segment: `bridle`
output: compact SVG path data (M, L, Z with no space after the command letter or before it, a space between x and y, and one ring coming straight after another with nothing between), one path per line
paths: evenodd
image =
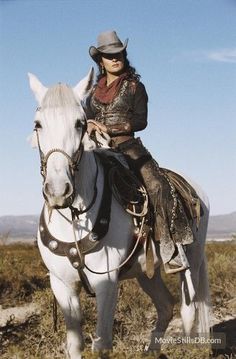
M78 169L78 168L83 152L84 148L83 147L82 140L85 133L85 129L82 130L82 134L80 144L73 156L71 156L62 149L58 148L53 148L50 150L45 154L43 152L41 148L38 131L36 127L34 130L36 132L37 142L39 150L41 166L40 167L40 171L44 181L44 183L46 178L47 172L47 163L50 156L54 153L60 153L64 155L67 159L69 164L70 171L73 177L74 172Z
M39 136L37 128L33 129L36 133L38 147L40 156L40 171L43 178L43 183L45 183L47 172L47 163L50 156L54 153L60 153L66 157L68 161L71 175L74 183L75 176L74 175L75 171L78 171L80 162L84 151L84 147L82 143L82 140L86 131L86 126L83 126L82 130L82 134L80 144L76 152L71 156L66 152L62 149L58 148L53 148L44 154L41 148ZM74 208L71 204L69 207L72 214L72 218L75 218L91 209L96 200L97 194L97 185L98 171L98 167L97 162L95 157L96 164L97 166L95 179L94 186L93 197L89 205L85 208L80 210L78 208ZM36 111L41 111L38 107ZM48 199L44 196L46 201ZM73 188L74 186L76 184L73 184Z

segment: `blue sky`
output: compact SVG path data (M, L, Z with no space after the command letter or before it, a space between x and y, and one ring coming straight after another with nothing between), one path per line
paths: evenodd
M32 72L38 76L45 85L51 85L60 81L74 85L86 74L93 63L88 54L89 45L96 45L97 35L102 31L115 29L122 40L129 38L128 51L129 59L141 75L149 96L149 126L140 134L143 141L161 166L170 168L184 173L202 186L208 195L211 203L211 214L229 213L236 210L236 65L236 0L118 0L28 0L8 1L0 0L0 166L1 170L0 187L0 215L15 214L38 214L42 205L41 184L38 154L36 150L32 150L26 140L33 127L33 120L36 104L28 85L27 72Z

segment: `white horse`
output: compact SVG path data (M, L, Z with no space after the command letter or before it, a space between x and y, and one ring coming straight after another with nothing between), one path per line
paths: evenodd
M81 263L73 263L65 256L53 252L61 241L65 243L76 242L76 250L81 239L91 234L98 214L103 195L104 179L104 172L100 160L95 155L96 150L94 142L90 139L86 131L86 120L82 105L83 101L91 88L93 80L93 69L88 75L73 88L60 83L48 89L33 75L29 74L30 86L36 97L38 104L35 120L35 130L32 136L32 146L38 146L40 151L42 171L44 177L43 192L47 205L43 211L43 215L48 231L54 239L46 246L42 239L42 223L38 233L38 245L43 260L49 271L52 290L63 312L67 330L67 346L68 356L72 359L80 359L83 348L83 337L81 329L81 309L79 299L79 293L81 286L81 278L78 272ZM143 250L139 253L132 268L128 272L120 274L119 267L126 259L133 245L133 237L134 225L131 217L112 196L109 228L107 232L95 248L86 254L84 260L83 272L90 287L96 293L97 315L96 335L93 340L92 349L97 351L112 349L112 338L113 322L117 299L118 280L136 277L140 285L152 300L157 311L157 318L156 327L152 333L149 350L159 350L159 345L155 339L163 335L167 328L173 314L173 300L160 275L160 261L156 267L154 275L150 280L143 272ZM185 333L189 335L195 323L198 322L199 332L207 333L209 329L208 312L209 307L208 284L205 264L204 247L206 235L209 211L207 199L200 188L193 185L200 198L204 214L201 218L199 229L196 233L196 239L192 244L188 245L186 254L191 268L180 274L182 297L181 314ZM79 210L80 214L77 219L72 220L71 205Z

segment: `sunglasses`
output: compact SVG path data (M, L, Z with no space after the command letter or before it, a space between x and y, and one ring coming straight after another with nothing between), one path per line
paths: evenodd
M122 60L124 56L123 57L123 52L118 53L112 54L103 53L100 55L106 59L112 60L113 59Z

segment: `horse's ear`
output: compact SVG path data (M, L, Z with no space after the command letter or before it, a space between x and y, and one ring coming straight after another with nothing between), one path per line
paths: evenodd
M86 96L88 96L93 86L94 80L94 68L92 67L89 72L87 76L78 83L73 89L74 93L75 93L76 97L79 101L83 101Z
M36 76L31 73L28 73L29 81L31 90L32 90L38 103L41 104L41 102L45 95L48 89L42 84Z
M27 142L29 142L29 143L32 148L36 148L38 147L38 143L37 138L36 131L32 131L34 132L27 137Z

